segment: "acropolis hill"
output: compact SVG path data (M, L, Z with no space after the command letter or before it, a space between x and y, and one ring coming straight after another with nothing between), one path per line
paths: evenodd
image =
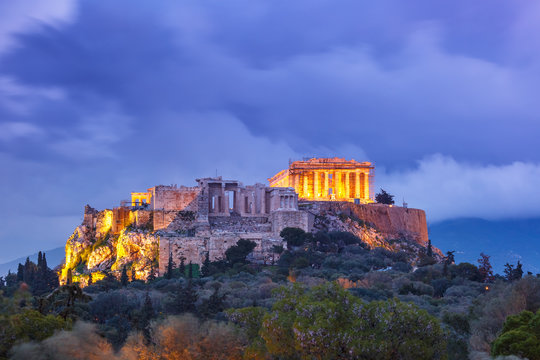
M186 262L201 264L208 253L210 260L223 259L225 251L240 239L248 239L258 244L248 260L266 265L276 260L276 254L272 253L273 245L284 245L280 232L287 227L296 227L308 232L327 231L347 231L353 233L371 248L382 247L396 251L405 249L415 251L427 245L428 237L425 214L423 210L383 205L374 203L370 191L373 180L371 163L337 158L291 162L289 167L269 179L270 187L263 184L245 185L236 180L228 180L217 177L196 179L196 186L159 185L142 192L132 192L130 200L124 201L117 207L99 211L87 205L82 223L67 241L65 261L60 279L64 282L69 268L75 279L85 285L91 272L94 281L102 278L106 270L118 275L125 265L137 279L146 279L152 270L157 276L164 273L170 254L177 266L183 256Z

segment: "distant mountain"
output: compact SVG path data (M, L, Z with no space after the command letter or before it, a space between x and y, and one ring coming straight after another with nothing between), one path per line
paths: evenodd
M57 266L64 260L65 252L65 248L63 247L53 249L44 251L46 255L47 263L50 268L53 268ZM16 272L19 263L25 263L27 256L25 256L6 263L0 264L0 276L3 276L7 274L10 269L12 272ZM29 255L30 261L37 262L38 253L34 253L36 254Z
M533 272L535 274L540 273L540 218L491 221L473 218L463 218L435 223L429 225L429 236L435 246L439 248L445 253L450 250L455 250L456 262L469 262L476 265L481 252L491 256L491 262L495 271L502 274L505 263L515 264L519 259L524 265L524 270Z

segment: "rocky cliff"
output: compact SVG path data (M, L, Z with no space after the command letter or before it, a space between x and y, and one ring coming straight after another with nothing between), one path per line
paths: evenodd
M146 280L150 273L163 273L170 252L176 258L184 257L186 262L201 263L208 252L211 259L223 258L227 248L235 244L239 238L252 239L258 244L251 259L262 263L275 256L270 252L273 245L281 243L278 231L274 231L273 226L288 226L287 217L306 217L308 231L346 231L354 234L370 248L381 247L394 251L406 251L419 257L423 253L428 241L428 236L425 215L423 210L372 204L362 205L345 202L307 202L300 205L300 211L276 212L280 217L258 218L212 217L203 224L197 218L193 212L179 211L174 214L168 214L173 220L167 222L167 227L154 231L155 224L161 213L138 209L119 208L99 211L86 206L83 224L77 227L66 243L66 256L61 273L61 282L65 282L70 271L74 281L79 281L84 287L92 277L93 281L101 279L108 273L119 278L122 270L125 266L130 278ZM433 248L436 257L442 258L441 251Z

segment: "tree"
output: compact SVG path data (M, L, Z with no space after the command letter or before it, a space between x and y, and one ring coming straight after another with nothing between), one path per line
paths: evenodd
M154 316L154 310L150 296L147 290L141 313L141 327L143 334L144 341L146 345L150 344L152 340L151 333L151 328L150 324L151 320Z
M292 227L285 227L280 233L280 235L284 240L287 244L287 248L290 250L294 247L302 246L305 242L306 232L300 228Z
M481 252L480 256L481 256L478 260L479 266L479 270L482 277L482 282L486 283L491 282L492 282L494 277L492 265L490 263L490 256L487 255Z
M189 263L188 273L188 277L189 279L193 279L193 265L191 261Z
M186 276L185 271L186 273L185 262L185 257L181 257L180 261L181 260L179 268L180 276L184 277Z
M211 266L209 258L209 252L206 252L205 258L203 262L203 266L201 268L201 276L204 277L208 277L210 274L210 266Z
M233 265L237 263L245 263L247 255L251 253L256 246L256 243L252 241L244 239L240 239L235 245L226 250L225 256L230 265Z
M169 306L171 312L175 314L180 314L186 312L196 313L196 310L195 304L198 299L198 295L195 288L194 288L192 280L188 280L187 284L185 286L181 286L178 291L173 298Z
M227 294L219 294L220 285L214 286L214 291L211 296L207 299L203 300L199 308L199 313L204 317L208 317L216 314L224 310L224 301Z
M126 268L125 264L122 269L121 277L120 281L123 287L127 286L129 278L128 280L128 277Z
M275 263L275 254L280 255L282 254L284 250L283 245L273 245L271 250L272 254L272 265L276 264Z
M168 263L166 271L165 276L166 279L170 279L173 277L174 263L172 259L172 252L169 253Z
M383 189L381 187L381 192L376 194L375 198L376 202L381 204L392 205L394 204L394 200L393 199L394 197L395 196L388 193Z
M428 239L428 243L427 250L426 254L427 256L432 258L433 256L432 243L430 239Z
M519 262L521 261L518 261L516 267L514 271L513 278L514 280L518 280L522 278L523 274L523 271L522 266L524 265Z
M516 266L514 269L514 265L507 263L504 266L504 271L505 277L508 281L512 281L521 279L523 274L522 264L518 261Z
M72 274L72 270L70 268L67 270L66 281L66 285L70 285L73 283Z
M297 285L287 288L283 287L278 290L276 303L272 306L272 311L264 316L260 333L269 354L277 358L326 359L416 359L420 360L437 359L444 359L446 355L445 335L438 320L423 310L410 303L403 303L396 299L366 303L351 294L335 283L328 283L309 290Z
M540 360L540 311L535 314L529 311L524 311L519 314L508 316L503 326L502 331L498 337L492 344L491 352L493 356L506 355L513 355L532 360Z
M156 276L155 278L155 270L153 262L151 265L150 272L147 278L147 282L151 282L151 281L155 280Z
M24 281L24 267L23 265L19 263L18 265L17 272L17 281Z

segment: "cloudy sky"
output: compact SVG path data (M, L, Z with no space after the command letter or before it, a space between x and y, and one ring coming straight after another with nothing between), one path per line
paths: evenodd
M457 0L449 2L387 0L369 1L347 0L179 0L103 0L0 0L0 194L4 205L0 209L0 263L38 250L59 247L81 219L85 203L99 208L112 207L133 192L158 184L193 184L196 177L218 174L250 183L263 182L293 159L309 156L341 156L376 163L376 187L383 187L411 206L426 209L431 222L460 217L478 217L489 219L540 217L540 153L537 139L540 133L540 2L525 0Z

